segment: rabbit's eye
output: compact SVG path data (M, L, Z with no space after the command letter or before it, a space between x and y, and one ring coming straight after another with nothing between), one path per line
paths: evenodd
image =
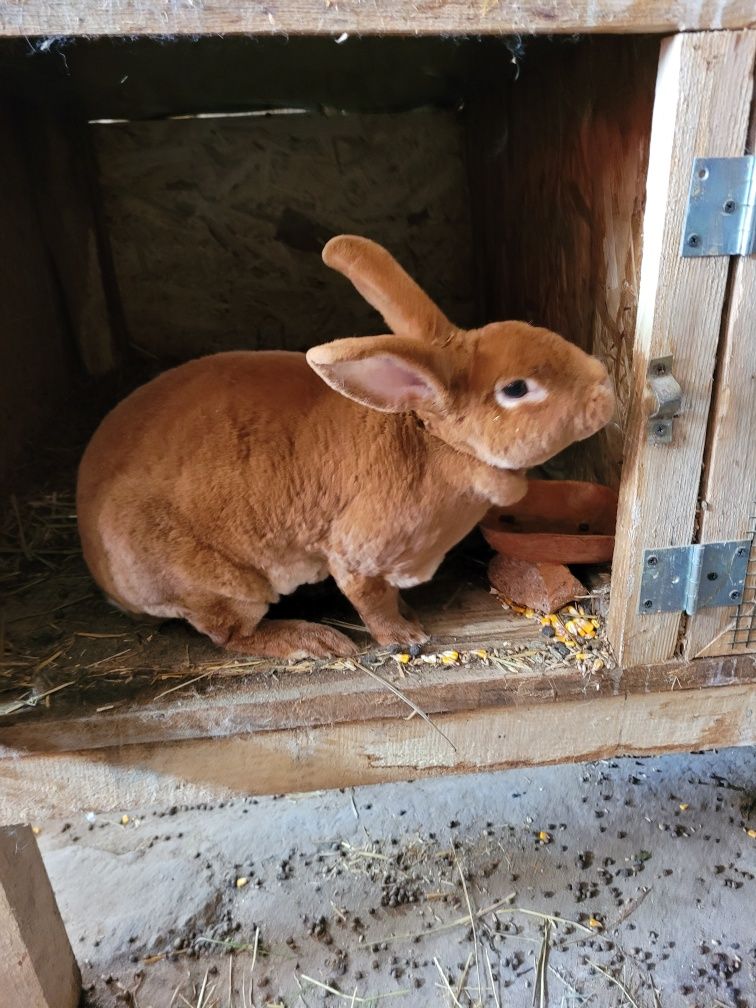
M524 397L529 391L527 382L522 379L518 379L509 383L501 388L501 392L506 398L517 399Z

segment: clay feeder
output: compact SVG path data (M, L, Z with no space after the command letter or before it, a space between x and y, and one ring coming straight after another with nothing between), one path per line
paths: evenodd
M529 482L528 492L521 501L509 507L492 509L480 525L487 542L498 552L489 567L489 577L493 586L505 597L524 606L543 612L553 612L587 591L568 569L567 565L610 563L613 554L618 495L608 487L584 482L534 480Z

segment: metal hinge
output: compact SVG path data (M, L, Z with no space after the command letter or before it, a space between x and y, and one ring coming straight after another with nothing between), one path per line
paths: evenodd
M694 160L681 248L682 257L703 257L733 255L749 255L756 251L756 156L721 158L698 158Z
M683 612L693 616L700 609L713 607L736 606L742 601L752 541L746 540L644 550L638 612L642 614L666 612Z

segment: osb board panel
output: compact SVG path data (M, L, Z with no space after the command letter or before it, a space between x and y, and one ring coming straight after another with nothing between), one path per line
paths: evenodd
M45 817L146 806L152 803L193 803L223 796L280 793L374 783L442 774L577 760L608 758L624 754L649 754L755 743L753 688L735 685L701 690L674 690L663 695L635 694L522 707L496 707L441 715L435 719L446 739L418 718L383 719L163 744L135 745L54 757L37 756L0 760L0 822L20 819L35 821Z
M383 242L460 324L471 322L473 296L471 237L461 123L454 112L424 110L395 115L343 115L291 114L230 118L169 120L94 127L102 184L116 271L130 340L165 361L234 347L302 349L330 339L385 330L381 322L344 279L324 267L319 256L324 241L337 232L357 232Z
M320 0L269 0L264 4L241 4L236 0L204 0L202 4L186 3L155 4L146 0L113 0L106 4L85 0L27 0L0 5L0 34L29 36L251 33L256 34L338 34L342 32L389 34L488 33L660 32L704 28L742 27L754 23L752 0L677 0L674 4L657 0L575 0L567 5L555 0L528 0L515 4L497 0L436 0L432 3L407 0L382 0L368 3L363 0L341 0L331 3Z
M498 100L483 101L472 123L472 144L486 151L477 155L486 190L479 223L488 248L486 299L492 314L521 318L551 328L606 361L614 382L618 404L616 423L586 444L567 451L550 465L549 472L558 477L580 478L618 485L628 407L633 335L638 295L642 224L658 44L654 39L602 39L568 43L540 43L526 50L517 79Z
M0 105L0 232L0 304L2 308L2 335L0 339L0 475L3 497L8 493L12 464L23 466L30 462L32 438L41 430L57 402L64 396L71 374L71 363L66 350L66 337L57 290L52 277L29 182L27 166L11 109Z

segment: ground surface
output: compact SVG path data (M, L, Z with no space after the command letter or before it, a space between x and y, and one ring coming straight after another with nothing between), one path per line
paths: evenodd
M752 750L729 750L714 754L542 768L309 795L237 800L206 808L124 809L121 814L39 823L39 841L87 986L86 1005L161 1008L177 1005L225 1008L384 1003L413 1006L629 1006L663 1008L756 1005L756 839L746 831L755 827L756 759ZM318 983L343 993L329 994Z

